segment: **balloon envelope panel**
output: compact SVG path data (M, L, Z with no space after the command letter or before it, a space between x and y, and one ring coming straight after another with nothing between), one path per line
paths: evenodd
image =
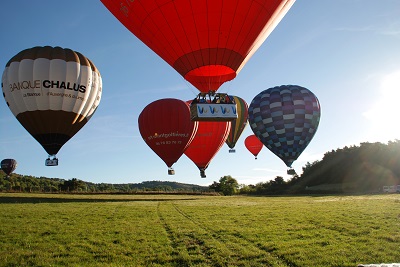
M315 95L308 89L300 86L292 85L286 85L284 86L279 86L268 89L258 94L252 101L249 107L249 121L251 129L264 145L276 155L283 160L289 168L308 145L316 132L320 118L320 107L319 102Z

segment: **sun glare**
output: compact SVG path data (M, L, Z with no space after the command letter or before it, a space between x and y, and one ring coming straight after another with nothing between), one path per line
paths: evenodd
M400 70L383 77L380 88L380 96L370 110L362 114L371 122L369 135L372 140L367 141L375 141L386 142L390 140L400 139L400 102Z

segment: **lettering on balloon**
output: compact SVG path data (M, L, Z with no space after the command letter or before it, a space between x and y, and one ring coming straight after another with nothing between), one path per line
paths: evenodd
M175 145L182 144L182 141L158 141L154 144L159 145Z
M127 17L129 16L129 8L130 4L134 2L136 0L123 0L125 1L120 1L120 9L123 14Z
M27 97L36 96L34 97L38 96L41 96L41 93L27 93L22 95L24 96L22 97Z
M35 80L31 81L22 81L11 83L9 85L10 91L12 92L16 90L35 89L40 89L44 88L49 89L51 88L69 90L84 93L86 92L86 87L87 86L76 83L61 81L57 81L43 80L43 83L39 80Z
M198 133L197 132L196 137L201 136L211 136L214 134L211 132L207 132L203 133Z
M47 96L55 96L64 97L71 98L79 100L82 100L82 102L85 98L71 94L63 93L57 93L49 92L48 91Z
M82 93L85 93L86 91L86 86L74 83L73 84L69 82L61 81L56 81L44 80L43 83L43 87L46 88L54 88L70 90L78 91Z
M32 81L24 81L20 82L12 83L9 85L11 93L12 92L15 90L30 89L40 89L40 80L36 80Z
M175 137L188 138L189 136L190 135L186 133L172 132L170 133L164 133L160 134L156 133L153 135L147 137L148 140L151 140L157 138L166 138Z

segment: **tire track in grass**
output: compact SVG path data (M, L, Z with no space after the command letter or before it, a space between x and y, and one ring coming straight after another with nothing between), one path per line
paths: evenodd
M299 267L293 262L283 256L283 255L276 253L274 248L267 248L259 244L256 244L239 233L228 233L226 232L222 233L204 226L182 210L174 203L172 203L173 208L183 217L189 221L199 229L204 232L208 233L206 237L213 239L216 242L226 247L232 254L233 261L228 264L235 264L235 266L259 266L294 267Z
M160 221L163 226L173 249L172 257L172 261L171 263L177 266L190 266L194 264L206 264L212 266L219 266L213 259L207 252L208 248L202 240L197 237L195 233L183 231L182 226L174 225L171 218L177 214L175 209L169 209L167 215L164 215L164 212L167 213L168 206L173 206L169 203L163 203L159 202L157 208L157 213ZM191 253L192 255L195 251L197 255L197 258L192 259Z

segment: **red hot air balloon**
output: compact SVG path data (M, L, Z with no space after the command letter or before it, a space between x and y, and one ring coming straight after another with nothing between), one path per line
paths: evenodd
M146 143L165 163L169 167L168 174L175 174L172 165L180 158L187 147L192 141L197 130L198 123L190 120L190 112L188 104L181 100L169 98L155 101L146 106L138 117L139 130L143 139Z
M198 121L198 129L196 134L192 142L188 147L184 153L195 165L199 168L201 177L206 178L205 171L208 166L213 158L217 153L223 145L226 140L230 130L230 126L231 122L205 121Z
M217 91L222 84L235 78L246 63L277 25L296 0L214 0L210 1L204 0L191 0L158 1L140 0L131 1L121 0L101 0L110 12L129 30L146 45L162 58L190 83L200 91L205 93Z
M256 160L259 153L263 147L263 144L254 134L249 136L245 139L245 143L244 141L246 147L255 157Z
M248 105L245 100L239 97L235 96L231 96L234 100L237 106L236 108L237 110L237 119L231 121L231 128L230 133L226 141L226 143L230 149L229 152L234 154L235 150L234 148L240 136L247 125L248 123Z

